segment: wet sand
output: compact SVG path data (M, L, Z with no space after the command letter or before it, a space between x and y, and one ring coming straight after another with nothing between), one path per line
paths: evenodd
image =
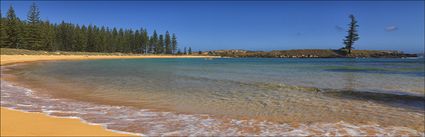
M76 119L62 118L58 118L49 116L39 113L29 113L13 110L1 107L1 136L129 136L129 134L122 134L108 131L99 125L91 125L84 123L80 120ZM164 55L154 56L93 56L71 55L5 55L1 55L1 65L8 65L17 63L32 62L36 61L69 60L77 60L100 59L118 59L141 58L214 58L217 56L168 56Z
M49 116L39 113L33 113L35 112L28 113L15 110L5 109L7 108L1 108L1 136L129 136L131 135L117 133L105 130L104 128L99 125L91 125L83 123L79 119L62 118L58 118Z

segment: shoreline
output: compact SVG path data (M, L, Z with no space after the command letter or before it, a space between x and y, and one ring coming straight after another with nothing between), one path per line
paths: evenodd
M56 118L63 123L59 124L53 124L53 127L56 127L56 125L63 125L68 126L67 119L75 120L78 124L83 125L84 130L89 130L84 127L93 126L93 129L97 128L97 125L101 131L106 132L110 132L118 134L125 136L126 135L130 136L133 135L137 135L141 136L145 134L149 135L149 132L133 132L135 133L122 132L113 128L111 128L115 130L108 129L105 124L94 124L91 122L85 121L87 120L80 117L65 117L53 115L50 115L50 113L38 112L39 111L32 112L32 110L7 108L7 104L6 107L1 107L2 112L6 111L19 113L27 115L28 114L29 119L25 120L19 124L27 125L27 123L37 123L40 121L35 120L34 115L31 114L40 114L44 117L54 119ZM6 62L2 54L1 66L5 66L13 64L18 63L17 66L20 63L24 64L29 63L40 61L56 61L54 59L39 57L35 57L28 60L24 59L25 55L21 56L22 55L12 55L14 60L7 60L10 62ZM73 60L96 59L120 59L120 56L116 57L106 58L92 58L88 57L78 58L72 55L71 56L60 56L56 58L58 60ZM43 127L42 129L50 129L50 127L45 128L45 126L37 126L31 127L22 128L24 132L27 129L37 129ZM333 123L337 126L341 126L345 121L340 121L343 123ZM53 134L51 131L50 135L61 135L66 134L62 132L63 134ZM2 136L7 136L3 130L2 128ZM91 133L90 136L99 135L96 133ZM54 131L59 131L67 128L60 127L59 130ZM38 134L38 136L44 136L47 134ZM148 125L143 124L139 127L144 127ZM162 58L160 57L154 57L150 56L150 58ZM48 59L46 60L36 60L38 59ZM1 78L3 80L7 75ZM81 133L76 131L72 133ZM12 126L16 122L12 122ZM134 134L136 133L144 133L142 134ZM14 68L14 65L10 66ZM4 126L2 121L2 127ZM297 129L297 126L293 127ZM148 58L147 56L143 58ZM14 91L13 89L9 91ZM384 128L383 130L388 130ZM125 56L129 58L131 57ZM2 119L4 118L2 115ZM41 122L44 123L45 121ZM72 58L66 58L70 57ZM420 130L419 133L420 136ZM172 57L167 57L170 58ZM51 103L54 104L56 103ZM22 104L25 105L27 104ZM19 134L14 134L17 135Z
M294 49L290 50L283 50L261 51L239 50L217 50L209 51L202 54L219 55L225 57L250 57L271 58L401 58L414 57L418 57L418 54L409 54L394 50L353 50L351 54L346 54L345 51L338 49Z
M22 63L38 61L47 61L68 60L84 60L105 59L139 59L160 58L222 58L219 56L188 56L184 55L184 56L163 55L156 55L136 56L118 56L112 55L114 56L102 55L51 55L0 55L1 61L0 66L9 65L18 63Z
M85 122L81 119L51 116L43 113L33 112L27 112L13 109L1 106L1 132L0 136L74 136L82 136L80 135L89 136L134 136L134 134L106 129L107 128L97 124L92 124ZM158 56L97 56L75 55L1 55L0 66L5 66L20 63L27 63L41 61L74 60L82 60L105 59L132 59L155 58L218 58L218 56L166 56L162 55Z

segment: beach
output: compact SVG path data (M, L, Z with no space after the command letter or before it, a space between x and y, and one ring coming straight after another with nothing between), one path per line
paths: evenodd
M0 33L0 136L178 136L374 136L425 136L425 85L424 30L424 2L301 2L272 1L258 2L162 2L126 1L120 2L70 1L65 2L9 1L1 1Z
M1 136L130 136L130 134L124 134L112 132L107 130L99 125L90 125L85 123L78 119L59 118L48 116L44 114L39 113L16 111L18 110L12 110L2 107L1 110ZM67 60L79 60L102 59L119 59L142 58L205 58L211 56L93 56L71 55L1 55L1 66L14 64L17 63L24 63L38 61Z
M2 55L2 81L1 85L2 113L2 135L21 128L10 123L33 127L25 127L21 129L37 129L36 132L24 130L14 132L29 135L66 135L70 133L96 135L124 133L120 135L175 136L193 135L198 136L212 135L232 136L269 135L282 136L321 135L354 136L377 135L404 135L419 136L423 135L423 67L421 59L410 60L402 59L358 59L354 62L350 59L292 59L240 58L205 59L201 57L214 58L209 56L134 56L24 55ZM74 132L60 131L69 127L58 127L58 130L39 130L41 126L50 129L49 125L76 126L83 129ZM20 114L28 118L20 118ZM388 81L383 84L378 81Z

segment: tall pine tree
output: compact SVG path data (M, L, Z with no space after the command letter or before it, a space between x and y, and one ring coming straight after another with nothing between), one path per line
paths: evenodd
M158 51L157 52L158 37L156 30L154 30L153 34L150 40L150 46L149 51L152 53L157 53Z
M1 11L0 12L0 47L2 48L7 47L6 42L8 35L7 37L6 28L6 20L4 19L3 18Z
M186 56L187 52L187 49L188 48L184 47L183 55L184 53Z
M84 51L84 49L88 46L86 46L88 39L87 41L87 37L86 35L87 29L84 25L81 27L80 27L77 25L74 29L74 33L75 47L74 51Z
M142 50L141 53L145 53L146 54L148 50L149 40L149 38L148 33L146 29L144 29L140 32L142 32L141 37L142 37L141 41L142 39L141 43L142 42L141 46Z
M40 22L41 24L40 17L40 13L38 8L34 2L30 7L30 11L29 9L27 18L28 24L25 33L26 33L25 38L27 46L27 48L31 49L38 50L42 49L41 40L41 28Z
M166 32L165 37L165 53L168 54L172 54L171 39L170 34L167 30Z
M159 38L157 46L157 52L158 50L157 54L164 54L165 53L164 48L165 44L164 43L164 36L161 34L160 36L159 34Z
M172 54L175 54L177 50L177 39L175 34L173 32L171 43Z
M20 48L37 50L60 51L112 52L137 53L172 54L176 52L177 46L177 42L175 34L173 34L171 39L170 33L167 31L165 35L159 35L155 30L150 37L146 29L134 30L130 29L116 28L110 29L104 26L89 25L89 26L82 25L81 28L78 24L67 23L63 21L58 24L52 24L48 21L44 21L40 20L40 11L34 2L30 7L27 17L27 21L21 21L15 14L13 7L11 6L7 13L7 17L3 19L0 14L0 32L1 36L0 47L15 48Z
M21 23L19 19L20 18L17 18L14 10L12 6L11 5L7 13L6 21L5 26L6 32L8 37L6 39L5 44L6 42L6 47L13 48L22 48L24 42L22 38L22 34Z
M119 43L119 39L118 36L119 36L117 28L114 27L112 30L112 32L111 36L112 34L111 43L112 41L111 46L113 47L110 47L112 53L113 52L118 52L118 49L117 48Z
M42 45L41 49L44 50L52 51L55 50L54 42L55 36L55 32L53 24L52 26L48 21L41 23L41 30L43 30L41 34L41 45Z
M348 50L348 54L351 54L351 52L353 48L354 43L359 39L359 36L357 30L357 26L358 28L357 22L354 16L355 15L350 15L349 17L351 21L349 25L348 34L345 38L344 40L345 48L346 49Z

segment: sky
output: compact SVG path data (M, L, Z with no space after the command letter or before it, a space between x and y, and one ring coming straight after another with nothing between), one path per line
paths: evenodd
M41 12L41 18L57 24L62 21L83 25L93 24L101 26L138 29L145 28L151 33L155 30L163 34L167 30L177 35L180 48L191 46L194 51L201 50L236 49L259 50L312 49L336 49L343 46L342 40L347 33L346 30L350 21L348 17L351 13L358 19L360 40L353 45L355 49L399 50L411 53L424 52L424 1L354 1L348 2L336 1L253 1L143 1L35 1ZM4 17L10 5L14 6L18 18L25 19L30 5L34 1L5 1L1 0L1 12Z

